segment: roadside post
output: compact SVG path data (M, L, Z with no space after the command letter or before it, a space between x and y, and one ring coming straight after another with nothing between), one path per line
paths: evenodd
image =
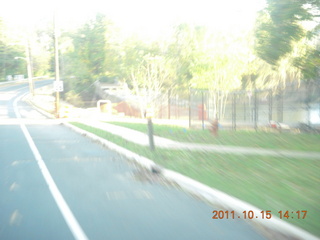
M54 90L56 93L55 110L57 119L58 118L60 118L60 92L64 91L63 90L63 83L64 82L60 81L59 61L59 53L58 38L58 34L56 18L56 12L54 12L53 21L54 39L55 67L55 73Z
M64 81L57 81L57 80L53 82L53 91L56 92L56 99L55 103L56 117L59 118L60 118L60 99L59 94L64 91L63 82Z
M152 152L153 150L154 152L155 148L153 132L153 126L152 119L154 116L154 112L152 108L150 107L148 107L146 111L146 117L148 121L148 132L149 142L149 146Z

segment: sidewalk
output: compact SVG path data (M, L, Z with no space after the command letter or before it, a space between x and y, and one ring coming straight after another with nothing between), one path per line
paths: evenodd
M316 152L308 152L284 150L261 149L257 148L243 147L216 145L205 144L189 143L178 142L168 139L156 136L154 136L154 140L156 148L175 149L182 149L194 151L202 151L211 152L226 153L244 155L254 155L273 156L277 157L300 158L306 158L320 160L320 153ZM131 142L144 146L148 146L149 142L148 135L144 133L134 130L123 127L118 126L103 122L94 120L84 120L79 122L89 126L95 127L121 137Z

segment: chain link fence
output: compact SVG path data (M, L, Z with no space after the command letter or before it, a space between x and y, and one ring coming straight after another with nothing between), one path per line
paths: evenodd
M116 101L111 101L116 105L125 102L122 107L118 107L117 111L122 113L126 116L137 117L141 117L148 106L152 106L154 110L154 118L162 119L179 120L187 122L190 127L199 127L204 129L209 126L211 121L218 119L221 128L237 129L240 128L251 128L255 129L263 127L270 126L270 122L273 121L284 124L291 127L296 127L301 123L312 125L320 126L320 85L311 85L294 86L290 86L283 90L264 90L246 91L224 92L217 92L200 89L184 89L172 90L159 94L153 94L147 97L141 96L136 96ZM121 108L130 108L127 112ZM129 114L133 112L136 114Z
M155 117L162 119L177 119L189 121L189 127L200 127L205 128L216 118L218 119L222 128L230 128L234 129L241 128L252 128L256 129L262 127L269 126L271 121L282 123L291 127L295 127L302 123L310 125L320 125L320 89L318 84L313 86L287 87L286 90L264 90L248 91L224 92L212 92L207 90L195 89L184 90L169 91L156 98L154 102L155 110Z

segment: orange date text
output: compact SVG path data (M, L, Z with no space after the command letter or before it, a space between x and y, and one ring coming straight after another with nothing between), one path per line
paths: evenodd
M307 215L307 210L301 210L291 211L287 210L283 211L281 210L277 212L273 212L270 210L261 211L259 212L250 210L246 211L244 211L241 213L236 213L235 211L231 210L215 210L211 213L213 213L212 219L270 219L275 216L281 219L290 219L288 218L295 219L305 219Z

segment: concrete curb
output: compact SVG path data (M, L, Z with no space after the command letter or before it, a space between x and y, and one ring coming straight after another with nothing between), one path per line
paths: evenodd
M202 198L210 203L221 206L221 209L216 210L225 210L234 211L236 216L241 216L243 220L243 211L253 211L255 216L259 216L259 218L254 218L247 221L250 223L257 224L278 233L277 239L314 240L319 240L319 238L300 228L286 222L273 215L271 219L264 219L260 218L262 210L250 204L233 197L213 188L207 186L199 182L173 171L165 169L155 163L151 160L141 156L115 144L93 134L63 121L63 124L78 133L82 135L86 136L108 148L115 151L129 159L134 161L143 167L151 171L155 169L160 169L163 176L168 179L176 183L185 190L190 193ZM263 210L267 211L268 209Z
M148 170L152 171L153 169L158 168L158 167L159 166L149 159L148 159L130 151L113 143L106 140L94 134L81 129L73 125L66 122L62 122L62 124L68 127L78 133L87 137L91 138L92 140L97 142L101 144L111 150L113 150L117 152L127 158L131 160L133 160Z
M28 82L28 79L24 79L22 80L8 81L6 81L0 82L0 85L4 85L9 84L7 85L12 85L25 82Z

